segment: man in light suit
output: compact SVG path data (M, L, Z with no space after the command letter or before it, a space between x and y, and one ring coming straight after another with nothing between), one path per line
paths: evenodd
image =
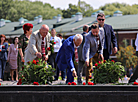
M86 67L87 65L86 74L86 83L89 83L87 82L91 80L91 79L90 77L92 73L91 71L93 64L92 65L92 60L93 58L95 62L96 62L100 61L104 59L103 55L104 39L104 34L102 29L99 30L99 28L98 23L94 23L93 25L92 23L91 30L85 38L85 42L83 48L83 55L84 55L83 57L85 61Z
M66 83L71 82L75 81L74 80L74 77L76 77L76 73L74 65L74 59L73 61L74 57L74 54L76 57L77 53L76 55L75 50L77 50L77 49L82 42L83 38L81 34L76 34L75 36L71 36L67 39L65 40L58 53L57 52L56 62L59 69L60 70L62 71L67 68L67 78Z
M44 43L45 53L44 60L46 60L47 62L48 58L48 54L46 49L47 49L48 46L49 48L50 37L50 33L47 31L49 31L49 27L46 25L42 25L40 29L32 34L29 40L29 43L25 51L25 64L29 61L33 60L37 58L42 58L42 48L41 50L42 42L42 38L44 38Z
M83 40L81 44L78 49L78 54L79 58L78 67L77 73L78 79L77 77L78 84L81 84L82 82L81 77L82 79L82 72L85 62L82 56L83 56L83 55L82 51L85 40L85 36L86 36L89 30L89 26L88 25L84 25L83 28L83 33L81 35L83 36Z

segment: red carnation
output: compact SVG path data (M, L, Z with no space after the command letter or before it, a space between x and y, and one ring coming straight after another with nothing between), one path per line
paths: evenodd
M30 64L30 61L26 62L29 64Z
M115 63L114 59L113 61L112 59L111 61Z
M21 85L22 83L22 79L20 77L19 80L17 84L17 85Z
M93 81L92 83L91 81L91 85L94 85Z
M52 49L49 47L46 49L49 51Z
M37 64L36 61L37 60L33 60L32 64L33 62L33 64Z
M76 83L74 82L72 82L72 85L76 85Z
M22 66L22 71L24 68L24 66Z
M2 48L5 48L5 46L2 46Z
M106 60L102 61L105 63L106 63Z
M88 82L88 85L91 85L91 82Z
M101 64L100 60L98 63Z
M95 66L96 67L99 65L96 63Z
M68 85L71 85L70 81L69 83L68 81Z
M37 82L33 82L33 85L39 85L39 83Z
M53 43L56 44L56 42Z
M91 69L90 72L91 74L93 71L93 69Z
M83 81L83 85L86 85L85 81L84 83Z
M138 83L136 82L134 82L133 85L138 85Z

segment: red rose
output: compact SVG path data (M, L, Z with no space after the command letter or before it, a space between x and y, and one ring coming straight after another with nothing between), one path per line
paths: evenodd
M84 83L83 81L83 85L86 85L85 81Z
M71 85L70 81L69 83L68 81L68 85Z
M36 61L37 60L33 60L32 64L33 62L33 64L37 64Z
M115 63L114 59L113 61L112 59L111 61Z
M56 44L56 42L53 43Z
M39 83L37 82L33 82L33 85L39 85Z
M91 79L91 76L89 76L89 79Z
M95 66L96 67L99 65L96 63Z
M0 85L1 87L1 82Z
M26 62L29 64L30 64L30 61Z
M106 60L102 61L105 63L106 63Z
M76 83L74 82L72 82L72 85L76 85Z
M49 51L52 49L49 47L46 49Z
M101 64L100 60L98 63Z
M93 71L93 69L91 69L90 72L91 74Z

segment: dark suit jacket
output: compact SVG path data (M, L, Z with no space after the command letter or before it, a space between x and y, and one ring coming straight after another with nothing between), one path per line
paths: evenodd
M62 71L68 67L71 68L69 69L75 68L74 65L73 60L74 52L74 48L73 37L75 36L71 36L65 40L60 49L58 53L57 52L56 62L59 69L60 70Z
M114 32L111 25L104 24L104 31L105 35L106 39L105 37L106 41L106 45L109 55L112 54L112 50L111 43L112 41L113 47L117 47L117 40L115 36Z
M6 43L3 44L4 46L1 51L0 54L0 58L1 60L5 60L6 62L7 58L7 55L8 43L4 42Z
M83 56L82 49L83 51L83 46L85 42L85 36L88 34L85 32L82 33L83 39L83 40L81 44L78 49L78 56L80 61L84 61Z

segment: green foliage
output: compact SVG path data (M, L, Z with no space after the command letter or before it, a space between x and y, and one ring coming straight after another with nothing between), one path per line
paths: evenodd
M125 77L123 76L125 72L124 68L121 64L120 62L114 62L113 60L111 61L104 61L104 63L97 63L95 64L96 68L95 66L93 73L94 73L94 80L93 78L94 83L114 83L118 81L120 77L121 78Z
M47 65L47 64L44 60L42 63L42 60L34 60L30 62L28 62L28 65L24 65L24 66L23 70L19 72L19 74L20 76L18 77L22 79L22 83L25 84L32 84L34 82L39 82L41 84L48 84L54 80L53 76L55 75L55 69L50 66L52 65Z
M124 44L124 45L121 46L120 44L119 50L117 56L118 61L120 61L123 65L124 66L128 68L133 66L135 68L137 64L138 59L136 55L134 54L136 53L135 49L131 46L125 46L128 44L124 41L123 40Z
M21 17L25 18L29 20L34 20L34 16L35 17L39 15L42 15L43 19L52 19L54 15L55 16L59 14L61 14L62 16L62 14L61 10L57 9L56 9L49 4L47 3L43 4L43 2L39 1L32 2L28 0L1 0L0 3L0 11L1 13L0 18L12 20L10 21L19 21L17 20Z

